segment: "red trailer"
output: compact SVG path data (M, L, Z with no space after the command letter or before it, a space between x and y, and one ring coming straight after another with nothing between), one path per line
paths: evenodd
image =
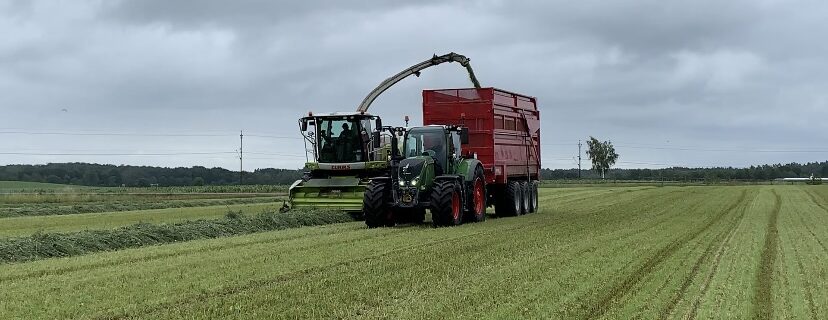
M494 88L463 88L461 89L440 89L423 91L423 125L461 125L469 129L469 143L461 147L468 156L475 156L482 162L487 182L488 205L514 201L524 201L526 207L537 208L537 185L540 175L540 123L539 112L535 98ZM520 194L510 194L518 191Z

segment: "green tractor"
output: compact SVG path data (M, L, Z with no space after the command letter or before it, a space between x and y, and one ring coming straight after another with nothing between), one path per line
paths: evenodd
M478 222L486 219L486 180L481 162L471 156L463 155L461 144L468 144L468 129L461 126L431 125L411 128L405 131L401 157L392 158L387 176L371 178L365 190L362 206L366 224L370 228L394 225L398 223L423 223L427 209L432 213L433 226L452 226L467 222Z
M300 128L305 141L306 152L309 156L304 177L289 187L289 208L315 207L320 208L333 208L353 213L357 217L362 209L363 190L371 177L385 174L388 169L388 159L391 147L387 135L380 135L382 124L380 117L361 112L338 112L323 114L310 114L299 120Z

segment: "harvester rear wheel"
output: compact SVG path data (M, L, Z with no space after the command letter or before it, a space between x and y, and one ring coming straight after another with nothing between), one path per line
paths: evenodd
M455 181L435 181L431 194L430 209L432 216L432 222L435 227L444 226L454 226L462 223L462 205L460 187Z
M363 203L363 210L366 225L370 228L375 228L385 226L393 226L394 224L393 215L391 209L388 205L388 201L390 193L389 186L384 181L371 181L367 186L364 194Z
M505 187L501 191L496 203L495 213L499 216L515 216L521 213L521 185L517 182L513 181L507 183Z
M521 207L520 214L526 214L530 213L530 206L531 202L530 195L530 187L528 181L520 182L521 198Z
M472 181L468 184L468 188L466 217L469 221L478 222L486 221L486 199L487 199L485 178L482 167L476 167Z

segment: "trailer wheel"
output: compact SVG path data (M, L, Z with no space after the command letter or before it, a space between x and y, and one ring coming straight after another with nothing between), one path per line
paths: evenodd
M521 208L520 213L521 215L530 213L529 212L531 199L530 198L529 186L528 182L524 181L520 183L521 197Z
M513 181L507 183L504 189L501 190L501 194L496 201L495 213L499 216L515 216L520 214L521 210L521 188L518 182Z
M482 167L477 166L474 172L473 180L468 185L466 218L474 222L481 222L486 220L486 200L487 199L485 178Z
M462 207L461 194L457 184L453 181L435 181L431 195L430 208L432 215L432 222L435 227L444 226L454 226L462 223Z
M525 211L526 214L530 213L534 213L536 210L536 205L535 194L533 191L533 183L534 182L530 181L522 183L525 187L524 191L525 191L526 210Z
M388 205L389 193L388 186L385 182L379 181L371 181L367 186L364 194L363 203L363 210L366 225L370 228L375 228L385 226L394 226L393 214L391 209Z
M539 210L539 191L538 193L539 186L539 182L537 181L532 181L530 184L530 188L532 196L532 204L533 212L538 212Z

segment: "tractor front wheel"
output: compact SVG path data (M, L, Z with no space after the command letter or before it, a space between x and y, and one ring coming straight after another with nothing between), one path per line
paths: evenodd
M388 201L390 194L389 186L384 181L371 181L366 188L363 200L363 210L366 225L370 228L375 228L385 226L394 226L393 214L388 204Z
M444 226L454 226L462 223L462 210L461 191L457 183L453 181L436 181L433 187L430 202L430 210L432 214L432 222L435 227Z

